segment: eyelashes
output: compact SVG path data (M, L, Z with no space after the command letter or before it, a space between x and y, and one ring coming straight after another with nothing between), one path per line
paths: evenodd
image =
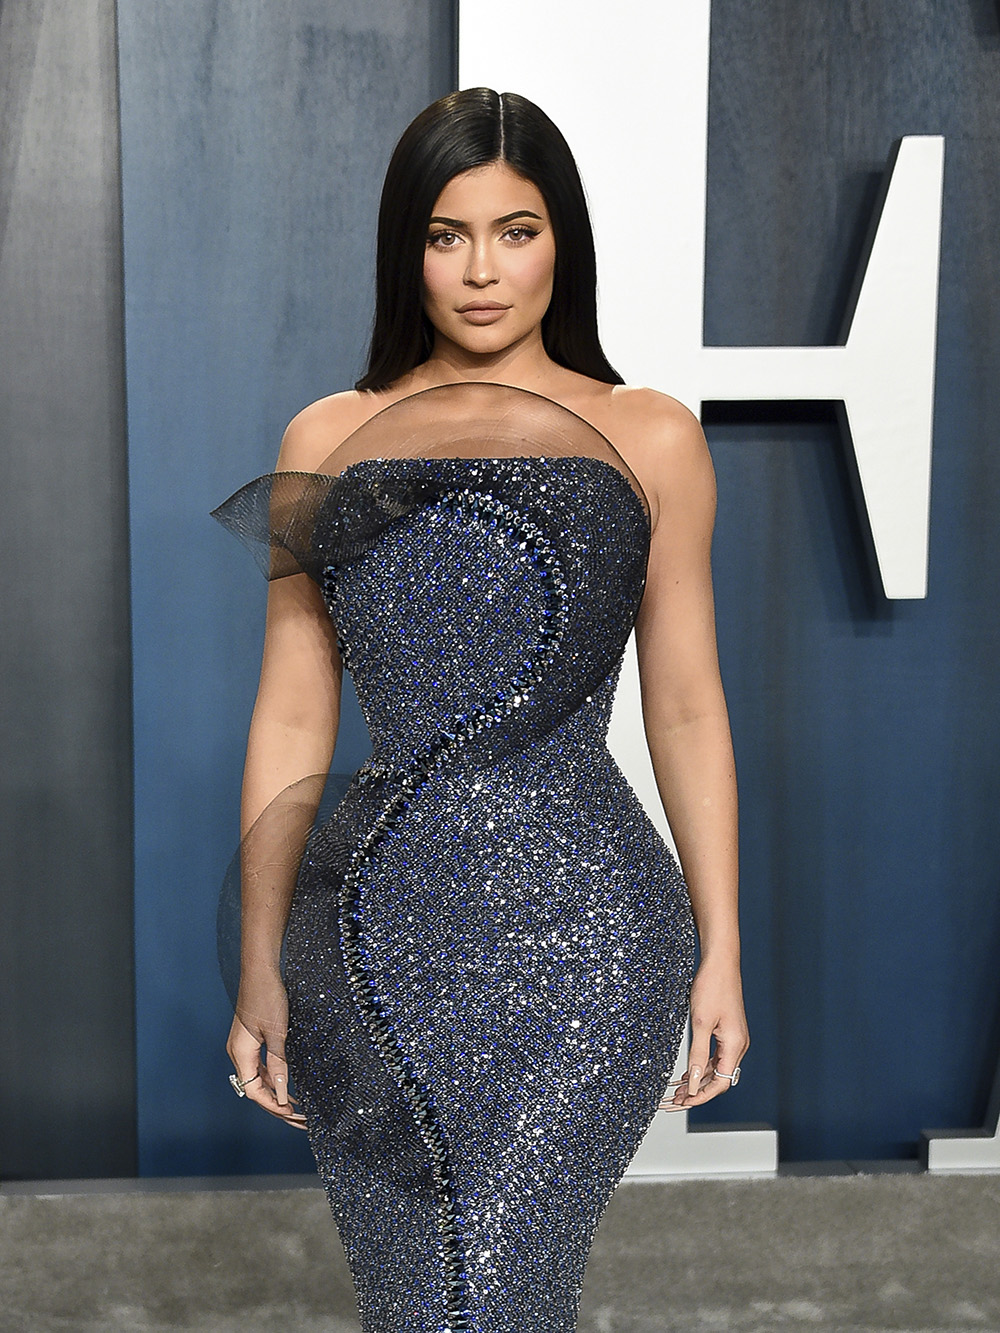
M456 247L452 244L444 244L443 242L448 238L456 238L457 233L450 231L443 230L428 234L427 243L428 247L443 249L449 249Z
M461 239L456 231L442 229L429 234L427 240L427 247L442 250L448 250L457 248L456 242ZM501 234L515 246L524 245L539 235L539 230L523 224L518 224L507 229ZM452 238L447 243L443 243L443 238Z

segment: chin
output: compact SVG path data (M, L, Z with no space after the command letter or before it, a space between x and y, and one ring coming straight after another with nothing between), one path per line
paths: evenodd
M502 336L471 338L467 336L460 338L453 338L454 342L465 351L477 354L490 354L500 352L506 349L516 342L521 335L512 336L506 334Z

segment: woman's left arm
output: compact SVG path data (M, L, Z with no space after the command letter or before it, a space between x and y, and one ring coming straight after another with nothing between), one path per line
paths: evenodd
M672 1100L677 1108L702 1104L732 1086L729 1078L750 1045L742 993L738 915L738 844L736 775L729 723L718 661L711 568L711 545L716 505L715 476L705 438L697 419L677 402L657 394L656 429L648 437L643 480L656 504L645 591L635 626L643 719L656 782L690 894L702 958L691 991L692 1041L687 1071Z

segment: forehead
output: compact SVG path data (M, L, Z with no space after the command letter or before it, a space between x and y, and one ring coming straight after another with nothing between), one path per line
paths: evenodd
M446 212L452 216L464 219L483 218L487 220L510 213L520 208L528 209L546 218L547 213L543 196L537 186L503 162L493 162L458 174L447 183L435 203L433 213Z

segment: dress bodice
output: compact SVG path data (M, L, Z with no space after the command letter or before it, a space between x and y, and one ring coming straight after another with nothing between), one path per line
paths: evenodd
M515 752L565 724L568 742L604 742L621 658L644 590L649 544L648 509L640 486L606 438L575 414L536 393L476 382L427 390L386 407L345 441L318 473L273 473L248 484L215 512L218 518L256 548L270 577L304 571L319 584L371 734L374 750L365 772L404 771L416 756L464 731L465 754L477 762Z
M565 667L596 693L603 681L593 680L580 649L580 638L617 645L634 620L644 576L643 513L625 477L605 461L587 456L489 458L449 457L360 460L346 474L351 484L378 492L390 487L423 492L433 483L434 501L413 509L382 532L360 559L325 564L320 582L374 745L374 766L401 767L430 739L479 707L489 709L509 698L527 711L537 708L531 678L550 659L563 655ZM611 691L579 700L585 715L577 722L603 740L610 717Z

